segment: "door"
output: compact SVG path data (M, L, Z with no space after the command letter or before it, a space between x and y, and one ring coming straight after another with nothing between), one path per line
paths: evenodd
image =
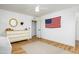
M36 21L32 21L32 36L36 36L36 30L37 26L36 28L37 22Z

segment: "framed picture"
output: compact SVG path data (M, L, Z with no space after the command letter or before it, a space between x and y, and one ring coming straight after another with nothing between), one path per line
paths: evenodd
M61 16L57 16L59 17L56 17L48 19L45 20L45 27L48 28L60 28L61 26Z

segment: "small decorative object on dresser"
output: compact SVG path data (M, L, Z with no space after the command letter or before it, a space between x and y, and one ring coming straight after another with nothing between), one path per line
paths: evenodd
M6 28L5 31L12 31L14 30L10 28Z
M28 30L26 27L25 30Z

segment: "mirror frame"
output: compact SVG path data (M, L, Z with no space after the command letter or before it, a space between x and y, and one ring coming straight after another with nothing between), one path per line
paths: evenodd
M12 18L9 20L9 25L12 27L16 27L18 23L17 20L18 19ZM16 22L15 25L14 25L10 22L13 20Z

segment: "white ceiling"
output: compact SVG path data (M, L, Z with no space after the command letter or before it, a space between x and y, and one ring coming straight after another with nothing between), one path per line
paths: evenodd
M25 14L35 16L42 16L49 13L58 11L64 9L74 7L79 5L72 4L74 5L68 4L40 4L40 12L38 13L35 12L35 7L38 5L36 4L0 4L0 9L3 9L16 12Z

